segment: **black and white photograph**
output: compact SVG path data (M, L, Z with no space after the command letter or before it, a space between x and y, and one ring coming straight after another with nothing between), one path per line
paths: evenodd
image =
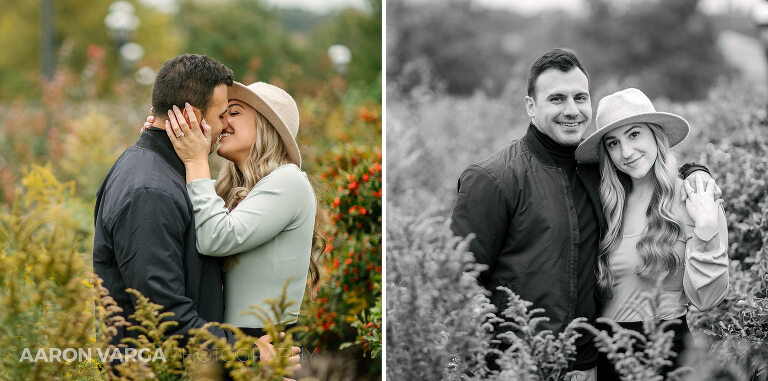
M768 124L766 117L768 30L767 1L609 1L605 0L513 2L486 0L429 1L389 0L386 7L386 377L391 380L761 380L768 378L766 337L768 331Z

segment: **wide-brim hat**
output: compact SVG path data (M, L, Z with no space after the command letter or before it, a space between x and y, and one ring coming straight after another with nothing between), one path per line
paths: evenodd
M576 160L583 163L598 163L600 145L605 134L619 127L634 123L652 123L660 126L666 133L670 147L677 145L685 139L690 129L689 123L683 118L675 114L663 112L657 112L649 98L640 90L633 88L629 88L606 96L599 101L595 119L596 131L580 143L575 153Z
M257 82L247 86L235 81L232 86L228 86L228 99L236 99L248 104L261 114L272 124L279 134L286 148L291 161L301 168L301 158L296 139L299 127L299 113L297 105L293 98L281 88L264 82Z

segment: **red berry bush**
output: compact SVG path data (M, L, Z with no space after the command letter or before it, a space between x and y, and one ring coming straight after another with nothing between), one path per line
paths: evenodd
M324 268L328 281L320 288L318 302L304 305L308 312L304 323L310 327L309 337L320 342L324 346L332 342L347 342L344 348L358 344L366 355L377 358L381 350L381 284L382 258L381 254L382 190L382 180L381 151L376 147L365 147L346 144L334 147L321 175L329 189L327 197L329 226L324 261Z

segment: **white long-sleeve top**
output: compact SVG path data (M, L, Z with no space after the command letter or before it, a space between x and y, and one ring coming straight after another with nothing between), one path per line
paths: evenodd
M687 211L684 202L680 202L674 207L674 212L684 231L683 237L675 245L674 250L677 256L677 267L667 274L662 274L660 304L655 317L666 320L675 319L685 314L689 303L701 310L707 310L719 304L727 295L729 282L727 247L727 222L723 209L719 207L718 232L712 237L698 237L694 230L694 224ZM652 279L640 278L634 270L642 263L636 248L641 234L622 236L616 250L609 256L609 269L614 273L613 297L606 302L602 315L618 322L632 322L644 320L652 316L652 310L649 300L641 298L644 293L652 293L656 282ZM625 223L645 225L646 221L625 221Z
M225 283L225 307L224 322L240 327L263 328L264 323L252 315L239 314L253 304L266 309L265 298L279 298L285 281L291 278L287 291L287 297L296 303L280 320L283 324L296 322L306 286L316 209L316 198L305 173L292 163L279 167L260 180L244 199L231 212L226 209L224 200L215 193L215 182L210 179L197 179L186 185L194 208L197 248L200 254L219 257L240 254L238 264L224 273Z

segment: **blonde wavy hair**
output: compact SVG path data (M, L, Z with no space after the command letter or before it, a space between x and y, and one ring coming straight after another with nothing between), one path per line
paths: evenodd
M661 273L674 270L679 263L674 250L675 242L683 236L682 224L677 219L674 214L676 195L676 159L670 148L666 134L660 126L649 123L644 123L649 127L654 137L658 151L656 160L652 168L654 179L654 191L646 213L647 224L636 247L642 263L634 270L639 277L651 279L658 277ZM611 255L617 248L621 236L626 196L631 190L631 180L629 176L617 170L610 158L605 145L601 143L599 150L599 162L601 175L600 196L608 229L599 246L597 274L598 286L602 297L610 298L614 277L609 268L608 262Z
M241 169L231 161L227 160L221 167L215 187L216 192L225 202L226 208L231 211L243 200L259 181L280 166L291 163L286 147L273 125L258 111L254 110L255 120L257 131L256 138L250 149L249 154ZM316 211L312 242L312 253L310 257L309 279L310 295L315 299L321 276L321 269L318 263L320 257L325 250L326 243L318 228L320 212ZM239 253L225 258L222 268L225 272L233 267L238 261Z

